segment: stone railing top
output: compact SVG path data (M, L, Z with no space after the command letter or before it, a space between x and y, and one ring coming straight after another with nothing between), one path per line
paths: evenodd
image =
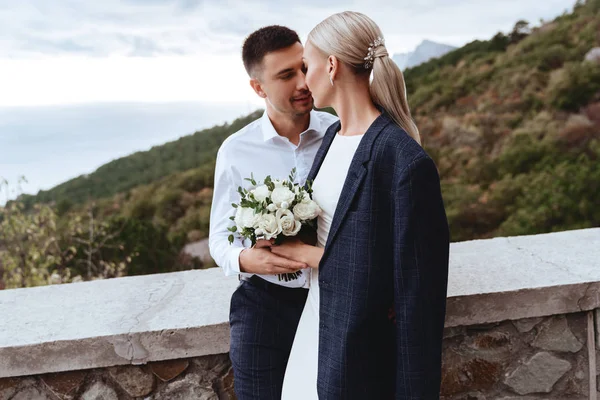
M238 284L237 277L225 278L219 268L140 276L20 289L0 291L0 377L24 375L127 364L140 364L144 362L225 353L229 350L228 321L230 296Z
M451 245L446 326L470 325L558 314L563 314L600 308L600 228L527 236L501 238L455 243Z
M230 298L239 281L234 277L225 278L220 268L130 277L79 283L0 291L0 377L26 375L191 357L229 352L228 318ZM500 238L452 244L446 326L471 325L505 320L567 313L600 308L600 229L583 230L522 237Z
M600 228L569 231L529 236L505 237L455 243L451 244L450 261L450 271L448 287L448 297L515 291L538 288L595 282L600 282Z

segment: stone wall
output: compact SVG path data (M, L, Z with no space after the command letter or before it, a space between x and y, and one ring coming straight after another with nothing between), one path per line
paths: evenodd
M235 399L233 391L233 376L229 359L227 354L195 358L155 362L139 366L132 365L46 374L32 376L0 379L0 400L127 400L136 399L159 400L219 400Z
M487 400L491 399L514 400L553 399L557 400L593 398L589 388L594 390L593 395L597 396L596 387L600 366L597 362L599 354L596 344L592 312L499 322L491 324L446 328L443 350L442 389L441 393L444 400Z
M526 400L543 399L548 400L593 399L589 391L600 386L600 350L595 340L599 332L595 329L593 312L524 319L487 324L446 328L444 337L441 400ZM138 366L130 365L12 378L0 379L0 400L120 400L143 399L151 400L224 399L235 399L231 364L227 354L222 354L195 358L153 362ZM590 343L594 353L590 358Z
M231 295L240 282L236 277L225 277L218 268L141 276L22 289L0 290L0 400L28 400L233 399L233 377L228 357L229 345L228 313ZM600 228L540 235L456 243L451 244L445 337L443 345L442 400L599 400L600 355Z

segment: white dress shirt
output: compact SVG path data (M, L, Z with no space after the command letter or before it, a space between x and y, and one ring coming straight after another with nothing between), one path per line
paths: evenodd
M296 183L303 185L310 171L315 156L321 144L323 136L330 125L337 121L337 117L327 113L312 110L310 114L310 121L308 129L300 134L299 142L297 146L276 132L266 112L260 118L229 137L222 144L217 154L214 183L214 189L210 220L209 247L211 256L227 276L240 274L239 255L243 249L251 245L250 240L242 241L237 234L232 245L227 239L231 233L227 229L234 225L230 218L235 211L231 203L239 203L240 196L237 190L239 186L246 188L251 186L250 182L243 180L253 174L255 180L260 184L268 174L274 179L287 179L292 169L296 168ZM279 281L278 275L258 275L267 281L289 287L307 287L307 275L304 270L297 280ZM240 273L247 276L254 275L249 273Z

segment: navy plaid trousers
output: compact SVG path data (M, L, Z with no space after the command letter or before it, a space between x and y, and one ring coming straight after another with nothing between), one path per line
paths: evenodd
M230 354L234 375L234 388L238 400L263 400L280 399L285 371L297 327L307 298L308 290L301 288L289 288L269 283L254 275L252 282L242 280L231 298L230 317Z

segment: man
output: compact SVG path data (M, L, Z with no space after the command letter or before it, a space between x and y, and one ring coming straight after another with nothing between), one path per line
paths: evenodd
M211 212L209 244L211 255L227 275L239 275L241 283L231 298L230 320L231 336L230 355L234 371L235 391L238 399L280 399L284 374L295 333L307 297L307 265L271 254L269 246L249 248L238 237L230 246L228 239L233 211L231 204L239 201L238 186L246 187L248 182L243 180L252 174L260 181L270 174L273 178L285 179L295 167L297 183L304 184L326 129L338 119L330 114L313 110L313 100L304 79L302 55L303 47L296 32L281 26L268 26L255 31L245 41L242 52L243 62L250 79L250 84L259 97L265 99L266 109L262 117L226 139L219 150L216 164L213 202ZM298 279L280 280L277 274L299 271Z

